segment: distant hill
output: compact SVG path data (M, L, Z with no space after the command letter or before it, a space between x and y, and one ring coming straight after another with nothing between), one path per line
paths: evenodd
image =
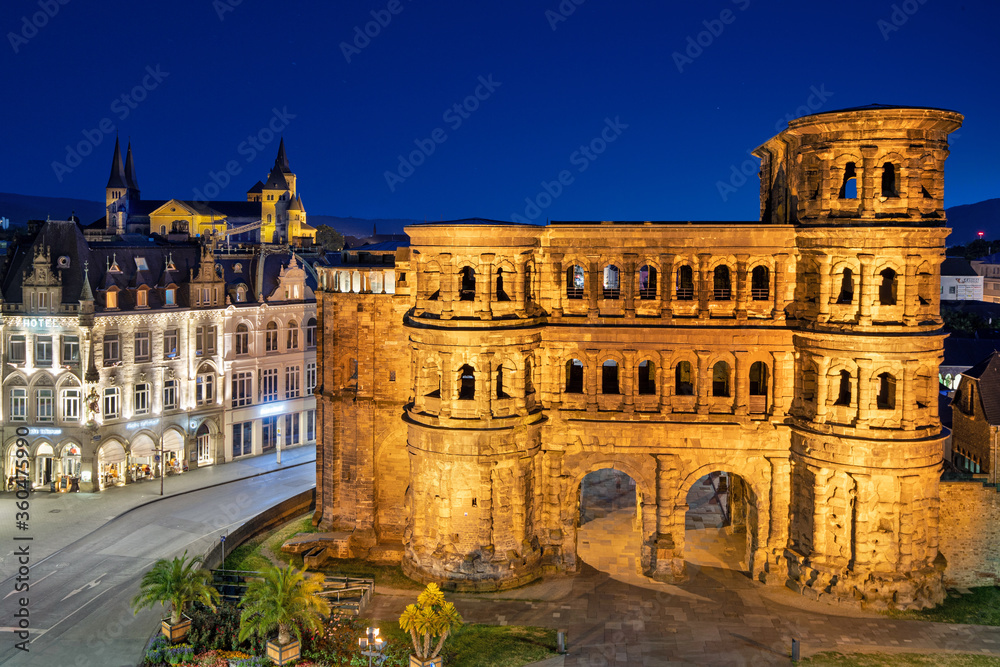
M9 219L12 226L25 226L28 220L35 219L44 220L48 218L67 220L73 212L85 224L89 224L105 214L105 204L101 202L77 199L22 195L7 193L0 193L0 217L5 217Z
M1000 240L1000 198L994 198L972 204L955 206L946 209L949 226L953 229L947 240L949 246L965 244L976 239L978 231L984 231L986 241Z

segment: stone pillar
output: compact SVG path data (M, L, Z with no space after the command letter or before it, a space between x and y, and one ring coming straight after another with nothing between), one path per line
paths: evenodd
M859 203L859 215L862 219L871 220L875 218L875 205L874 207L876 168L876 156L879 149L875 146L861 146L860 150L862 154L862 172L857 184Z
M515 258L515 267L513 277L513 290L515 311L519 316L523 316L526 308L525 288L526 264L523 256L520 255ZM505 278L505 286L506 288L507 278Z
M441 308L441 319L451 319L453 315L453 303L455 299L457 290L456 286L457 278L454 272L452 257L450 253L441 253L438 257L440 269L440 294L439 299L442 303Z
M708 269L708 265L711 258L711 253L698 253L699 262L697 268L697 274L695 281L699 305L699 318L709 318L709 309L708 302L713 288L711 275Z
M554 252L551 256L552 262L551 266L552 274L552 287L548 293L553 296L552 305L552 313L553 317L562 317L563 313L563 300L565 297L565 290L563 283L565 278L562 264L563 254ZM545 294L545 290L541 289L541 294Z
M636 274L637 269L636 262L637 255L634 253L624 253L623 270L625 276L619 276L624 278L624 311L627 318L635 318Z
M598 408L597 398L598 388L601 376L597 365L601 362L598 358L599 350L591 350L585 350L585 358L581 360L585 363L584 374L584 378L585 389L587 396L587 411L592 412L596 412Z
M659 259L661 268L658 287L660 299L661 317L668 321L672 319L672 301L674 281L675 281L673 268L674 254L660 254Z
M496 256L494 253L484 253L480 255L479 276L476 282L476 306L480 319L488 320L492 319L492 314L491 305L495 298L494 289L494 282L496 278L493 272L493 261Z
M453 367L453 352L440 352L441 369L440 414L443 417L450 417L452 413L453 401L456 400L455 381L455 370Z
M916 362L907 360L904 364L899 391L899 397L901 401L902 414L901 427L905 430L912 430L916 427L914 417L917 413L917 401L915 376L916 374Z
M684 537L684 512L675 507L676 497L680 483L676 455L665 454L656 456L656 529L655 556L652 568L652 577L666 581L679 581L684 579L686 574L683 559Z
M696 384L696 394L697 398L696 407L697 414L708 414L709 410L709 389L711 385L711 380L708 363L709 359L710 351L704 350L697 350L696 352L698 363L697 375L695 380Z
M785 278L786 264L788 253L779 253L774 256L773 298L772 319L779 321L783 321L785 317L784 304Z
M748 254L736 254L736 307L735 314L737 319L742 320L747 320L747 305L749 300L748 277L747 267L749 256Z
M858 255L861 266L858 278L859 282L858 299L860 309L859 324L862 326L870 326L872 322L871 313L871 307L875 294L873 272L874 255L866 253Z
M829 321L830 315L830 305L833 279L832 272L832 258L828 255L824 254L819 257L818 261L819 283L818 312L817 321L821 323L825 323Z
M598 300L603 277L600 270L599 257L594 255L587 255L589 262L588 273L588 318L595 318L599 315Z
M916 274L917 267L921 261L919 255L908 255L906 259L905 272L901 277L903 284L899 286L899 291L903 296L903 323L909 327L918 323L920 306L918 291L918 282Z
M872 412L871 405L873 399L872 382L872 371L873 361L869 359L857 359L858 369L859 367L858 378L857 399L858 403L857 420L857 428L867 429L869 420Z
M749 412L749 364L747 359L748 355L748 351L737 351L735 354L735 363L734 367L735 379L735 413L740 416L746 416Z
M814 419L817 423L825 423L828 411L827 400L830 382L829 373L829 369L831 361L828 357L824 356L818 358L816 362L817 370L816 405L816 411Z
M620 390L623 396L624 412L629 414L634 412L634 403L636 390L636 385L635 378L637 373L636 350L623 350L623 364L619 378Z

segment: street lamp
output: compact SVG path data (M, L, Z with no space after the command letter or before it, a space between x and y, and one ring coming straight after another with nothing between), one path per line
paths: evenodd
M373 627L368 627L366 636L359 639L359 645L362 649L361 654L368 657L369 661L369 667L373 666L373 658L375 658L375 664L381 665L385 658L382 654L382 650L385 648L386 642L379 637L379 628Z

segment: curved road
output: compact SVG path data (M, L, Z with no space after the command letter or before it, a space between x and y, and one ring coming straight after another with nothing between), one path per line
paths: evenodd
M129 603L138 590L138 581L155 560L183 554L203 554L218 541L218 537L268 508L315 485L315 466L303 465L169 498L138 508L111 521L30 567L30 593L15 593L14 568L5 568L0 586L0 666L59 665L78 667L134 667L139 661L144 646L163 613L161 606L133 615ZM15 617L20 596L28 596L32 640L27 653L16 648Z

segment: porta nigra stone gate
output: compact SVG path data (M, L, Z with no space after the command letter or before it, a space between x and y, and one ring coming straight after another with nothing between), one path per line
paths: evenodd
M317 523L334 534L336 556L400 562L410 577L456 589L496 589L522 584L545 573L576 571L581 480L592 471L613 467L635 480L643 572L666 581L684 580L686 495L695 481L714 470L729 473L734 527L745 530L748 568L754 580L864 605L918 608L942 601L945 560L937 550L943 434L937 411L937 369L943 355L938 278L946 234L943 193L948 134L961 126L961 114L937 109L874 106L799 118L753 153L762 160L759 222L564 222L536 226L477 220L409 226L410 247L396 250L394 265L359 264L320 269L320 420Z

